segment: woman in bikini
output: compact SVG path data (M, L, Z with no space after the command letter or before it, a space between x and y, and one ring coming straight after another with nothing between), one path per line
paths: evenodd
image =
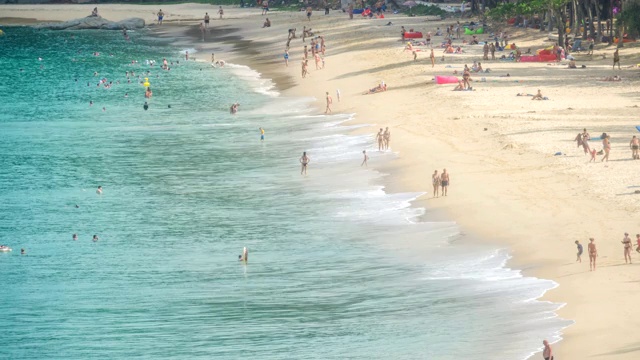
M435 170L432 176L433 191L433 195L434 197L438 197L439 195L439 189L441 184L440 179L440 177L437 170Z
M624 245L624 251L625 263L632 263L631 260L631 254L632 242L630 238L628 233L623 234L625 235L621 243Z
M590 238L590 242L588 245L588 249L590 261L590 271L595 271L596 269L596 259L598 255L595 243L594 242L594 238Z

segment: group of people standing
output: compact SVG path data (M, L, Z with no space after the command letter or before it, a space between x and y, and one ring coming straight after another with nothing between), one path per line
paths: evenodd
M596 262L598 255L598 253L595 242L595 240L593 237L589 239L588 250L589 257L590 261L590 271L596 271ZM623 245L623 252L626 264L632 264L631 256L632 244L632 240L627 232L625 232L624 237L621 242ZM581 262L581 256L583 253L583 246L577 239L575 243L577 247L577 255L576 262ZM636 252L640 253L640 234L636 234Z
M595 148L591 148L589 142L591 139L589 134L585 128L582 133L578 133L575 139L578 147L582 147L585 154L590 154L591 156L590 162L595 162L597 153L603 155L601 161L609 161L609 156L611 148L610 135L603 133L600 137L603 148L601 152L597 152ZM629 144L632 154L632 159L635 160L640 159L640 138L634 135L631 139Z

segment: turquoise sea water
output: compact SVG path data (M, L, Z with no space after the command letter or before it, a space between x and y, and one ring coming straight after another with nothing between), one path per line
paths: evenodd
M540 346L541 338L555 339L567 322L554 317L558 305L533 300L554 286L553 282L520 276L520 272L503 267L509 255L506 251L476 244L452 222L414 222L425 210L409 208L409 201L419 194L385 194L376 165L394 159L393 153L375 153L372 136L352 135L343 123L352 115L318 116L309 106L310 99L283 98L252 70L231 64L223 69L180 60L181 49L132 31L129 43L117 32L53 32L11 27L0 41L0 239L15 251L0 254L0 358L27 359L145 358L150 359L477 359L525 359ZM148 111L143 110L144 90L137 77L147 72L154 94ZM299 176L298 157L307 150L312 160L308 176ZM370 149L370 169L360 168L361 149ZM236 260L245 245L251 251L247 266ZM241 103L240 112L232 117L227 109L235 100ZM158 69L163 57L174 62L169 72ZM102 77L115 83L110 89L96 86ZM266 141L260 142L258 127L266 128ZM136 71L129 84L124 72ZM101 197L94 192L100 184L105 189Z

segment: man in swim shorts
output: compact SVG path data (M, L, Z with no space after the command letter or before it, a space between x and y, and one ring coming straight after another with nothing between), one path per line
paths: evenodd
M640 150L639 152L640 146L640 139L636 136L634 135L631 140L630 143L630 147L632 151L632 159L637 160L635 159L640 159Z
M308 21L310 21L312 14L312 7L310 6L308 7L307 7L306 11L306 15L308 19Z
M301 174L307 175L307 168L309 161L310 163L310 159L306 154L306 152L303 152L302 156L299 160L301 164Z
M544 347L543 352L543 358L546 360L554 360L554 359L550 345L547 340L544 340L543 343Z
M161 9L160 9L158 13L157 12L158 21L158 25L162 25L163 19L165 14L164 13Z
M204 23L205 28L208 28L210 21L210 17L207 12L206 14L205 12Z
M446 169L443 169L443 171L441 175L441 180L442 194L443 196L447 196L448 188L450 182L450 178L449 174Z

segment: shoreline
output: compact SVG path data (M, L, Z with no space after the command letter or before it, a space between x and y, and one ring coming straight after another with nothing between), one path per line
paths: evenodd
M589 116L613 113L620 118L616 127L629 126L633 121L621 106L633 106L631 99L622 97L625 92L614 93L609 105L600 102L602 84L598 83L585 90L576 88L576 93L584 97L565 96L559 84L545 78L549 74L567 77L559 69L540 64L533 65L489 63L495 73L508 71L524 85L497 78L492 82L474 84L476 92L456 93L428 82L432 72L423 56L416 65L401 49L398 39L384 37L398 27L384 28L381 23L374 31L382 37L377 42L363 41L368 47L357 44L348 36L338 39L327 35L328 51L326 70L312 72L311 81L300 81L297 62L300 44L292 45L290 69L285 69L276 43L252 41L246 47L257 46L264 55L253 61L243 55L227 57L233 62L250 66L278 84L285 79L298 85L282 90L285 95L318 97L324 93L318 82L333 93L339 87L344 100L335 107L341 112L357 114L355 123L381 123L392 128L392 149L400 155L392 164L379 170L389 174L384 180L386 193L431 191L429 175L433 169L447 166L452 172L451 195L445 199L420 198L413 205L448 214L462 227L493 243L507 245L512 258L507 265L519 269L525 274L554 281L559 285L539 299L567 304L556 312L561 317L574 320L575 324L561 331L563 340L553 348L557 356L571 359L604 354L616 359L634 358L632 342L625 341L625 334L639 324L626 313L637 301L638 295L628 292L638 276L618 267L623 254L617 242L625 230L633 234L639 231L632 215L639 208L631 204L611 205L611 195L594 191L600 180L592 169L586 170L576 166L581 157L565 134L578 132L583 126L588 126L593 137L607 129L608 119L592 120ZM584 245L589 235L596 238L604 267L592 274L582 266L573 264L574 249L573 240L580 240ZM539 86L553 99L548 102L533 102L508 96L525 89L532 93ZM345 15L339 13L340 22L332 31L345 30L355 33L371 23L361 19L348 22ZM382 79L389 84L389 91L362 98L361 92ZM454 115L439 106L422 108L416 105L435 99L456 107ZM436 74L451 73L445 65L460 67L464 64L454 60L436 66ZM606 60L587 64L599 74L607 74ZM418 18L390 17L394 24L419 24ZM612 162L609 169L600 164L593 165L600 171L620 169L628 161ZM306 23L299 13L281 13L283 18L290 20L295 17L299 28ZM491 108L489 89L501 95L498 109ZM277 26L275 41L286 38L286 28ZM614 160L621 157L622 145L614 142ZM552 157L552 148L561 148L567 157ZM596 333L603 335L598 343L584 340ZM621 139L626 130L605 131ZM617 300L616 306L607 308L608 298L613 295ZM569 115L578 117L581 122L567 123ZM433 27L450 21L415 25ZM259 33L244 31L246 37L260 37ZM394 104L393 109L379 108L379 104ZM623 77L632 78L631 70L623 70ZM476 113L473 109L483 109L483 114ZM580 84L591 82L578 78ZM562 123L557 125L544 118ZM605 204L607 214L601 214Z

